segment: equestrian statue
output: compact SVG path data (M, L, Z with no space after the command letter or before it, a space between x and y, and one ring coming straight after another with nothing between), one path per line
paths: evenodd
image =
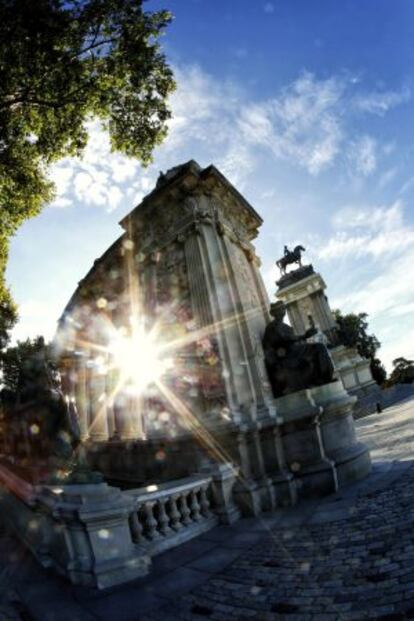
M284 249L284 256L277 261L276 262L277 268L278 266L282 274L282 275L286 274L286 269L289 264L298 263L299 267L302 267L301 257L301 253L306 250L303 246L299 245L296 246L293 251L289 250L289 249L285 244Z

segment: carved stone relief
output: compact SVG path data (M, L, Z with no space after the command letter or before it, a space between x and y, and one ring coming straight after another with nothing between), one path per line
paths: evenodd
M243 305L246 310L259 307L261 305L259 297L248 260L244 251L232 243L232 255L234 262L235 270L239 280L239 284L243 284L242 294L243 298L242 301Z

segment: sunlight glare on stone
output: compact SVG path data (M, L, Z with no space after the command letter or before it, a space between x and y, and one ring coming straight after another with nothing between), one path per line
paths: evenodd
M161 348L155 341L154 332L146 332L142 326L134 326L131 336L127 336L121 331L117 331L109 346L109 351L113 355L115 366L119 368L126 381L131 387L135 394L141 394L148 385L160 379L163 374L171 365L172 361L164 356L161 360Z

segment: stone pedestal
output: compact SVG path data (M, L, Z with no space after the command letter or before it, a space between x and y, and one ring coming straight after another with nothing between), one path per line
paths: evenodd
M336 369L340 376L346 390L351 393L358 397L373 392L380 397L381 390L373 378L371 373L369 360L361 357L356 349L339 345L331 350L332 358Z
M296 334L301 335L305 333L308 328L315 327L325 335L327 342L333 347L330 351L337 375L342 381L347 391L351 392L359 397L368 393L379 394L380 389L372 377L369 360L361 357L355 349L338 344L337 325L325 293L326 285L321 275L315 272L311 264L293 271L281 277L277 283L278 287L277 296L285 304L290 322Z
M54 521L53 532L53 542L49 542L49 551L53 566L70 579L73 584L96 587L100 589L120 584L147 574L150 566L150 559L147 555L139 553L137 547L133 544L129 527L128 518L133 510L133 501L121 493L119 489L109 487L105 482L100 484L68 485L58 488L45 488L39 498L39 507L43 512L52 513Z
M371 467L369 452L366 446L358 442L356 438L352 412L356 399L345 391L342 382L339 380L322 386L297 392L275 400L281 429L282 442L288 467L294 476L299 497L319 496L334 492L342 486L367 475Z
M326 455L334 462L338 481L339 487L358 479L362 478L368 474L371 468L371 462L369 452L366 446L357 440L353 415L353 411L357 401L356 397L348 394L341 381L337 381L313 390L313 398L323 410L321 418L321 426L322 440Z
M282 424L282 440L287 464L295 479L298 496L304 497L324 495L335 492L338 488L336 473L333 461L328 458L325 452L321 430L321 416L324 409L314 401L310 390L303 390L292 394L276 399L278 411Z
M314 272L312 265L308 265L293 271L281 277L277 283L278 287L277 296L285 304L291 325L297 334L303 334L306 330L314 325L331 338L337 326L325 293L326 285L320 274Z
M240 512L233 500L233 490L238 472L238 470L229 464L218 464L208 470L212 475L212 487L215 509L215 513L219 516L220 523L229 525L237 521L240 517Z

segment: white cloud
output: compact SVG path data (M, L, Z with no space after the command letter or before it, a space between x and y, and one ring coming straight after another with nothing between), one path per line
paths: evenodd
M309 72L305 72L270 98L263 100L252 100L247 93L231 81L219 81L195 66L174 68L178 87L170 99L173 115L169 123L169 134L165 142L154 151L155 164L144 172L137 161L110 151L109 137L95 120L88 123L89 141L82 159L67 158L52 169L52 177L57 184L58 194L55 206L63 207L70 204L71 197L85 205L96 206L111 211L123 203L123 198L132 195L128 190L133 186L135 195L140 197L153 186L159 171L191 158L201 159L202 164L212 161L236 184L243 186L249 175L257 169L265 157L284 161L315 176L337 164L348 166L360 177L371 175L377 168L378 153L384 154L383 146L373 137L365 133L361 135L348 123L350 109L377 114L379 109L383 115L390 108L406 101L409 96L408 91L358 94L359 80L344 74L321 79ZM382 184L387 183L392 173L382 177Z
M392 167L382 173L379 179L378 186L382 189L387 185L396 177L398 173L398 169L396 167Z
M370 328L379 338L383 346L378 354L390 369L392 359L400 355L410 356L414 350L414 331L410 322L411 314L414 310L414 291L412 285L412 267L414 263L414 227L406 221L404 205L400 200L388 206L376 206L369 208L353 208L347 207L339 211L332 220L334 235L326 245L321 244L317 254L320 260L328 260L331 269L336 273L344 269L349 280L343 283L332 306L341 308L345 312L366 312L369 316Z
M72 205L71 201L67 198L61 197L56 198L51 205L51 207L56 208L66 208Z
M353 99L353 104L355 108L364 112L373 113L382 116L392 108L393 108L410 100L411 94L409 87L405 87L399 91L392 91L374 92L356 95Z
M402 227L403 217L403 203L397 199L391 206L347 206L339 210L332 218L332 223L335 229L345 229L366 228L374 230L383 229L387 231Z
M333 218L333 223L336 233L317 251L320 259L330 259L342 257L352 257L356 258L368 256L375 258L385 257L396 252L401 253L405 248L413 246L414 252L414 229L404 223L403 212L403 204L400 200L389 206L376 206L368 208L345 208L339 211Z
M377 166L377 154L376 156L377 145L376 141L370 136L364 135L350 145L348 156L356 172L363 176L367 176L374 172Z
M414 313L414 301L405 304L401 304L398 306L393 308L391 314L394 316L402 316L402 315Z
M336 109L343 95L345 84L343 80L335 78L324 80L317 80L313 74L306 72L281 92L278 97L261 103L248 105L242 112L239 121L239 125L246 140L253 145L261 145L270 149L276 158L285 159L308 170L312 174L317 174L330 165L338 154L343 137L342 123Z
M410 190L414 189L414 176L410 178L404 183L399 192L399 195L401 195L405 193Z

